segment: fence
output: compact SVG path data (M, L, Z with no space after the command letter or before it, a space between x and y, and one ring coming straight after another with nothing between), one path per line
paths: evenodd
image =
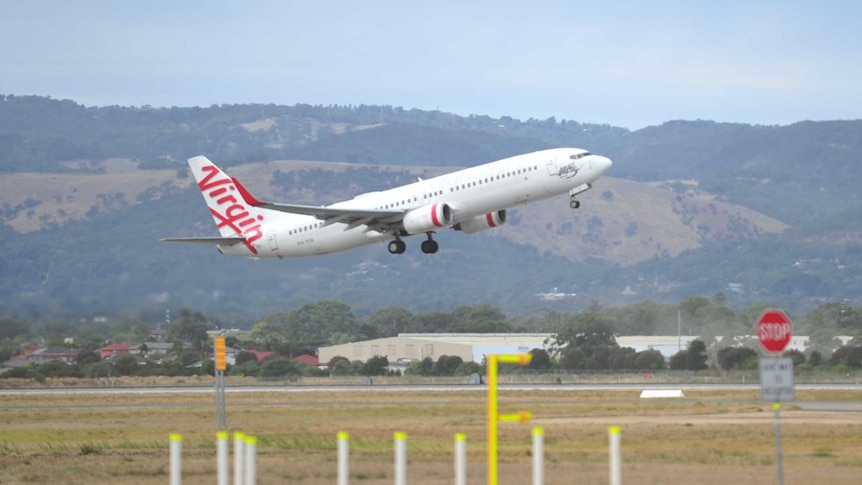
M257 485L257 439L237 431L234 435L234 485ZM407 485L407 433L397 431L394 435L394 485ZM609 429L609 445L610 485L622 485L621 465L621 429L615 426ZM544 429L536 427L532 431L532 485L544 485ZM216 485L229 485L229 433L221 430L217 435L216 449L217 471ZM466 485L467 467L467 436L458 432L454 438L454 485ZM349 447L350 435L346 432L338 432L337 437L337 485L349 485L350 474L349 459ZM174 432L170 437L170 485L182 485L182 436Z

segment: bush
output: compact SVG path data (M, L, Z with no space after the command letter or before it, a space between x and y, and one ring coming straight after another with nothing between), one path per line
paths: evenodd
M257 355L253 352L247 351L240 351L236 356L235 361L235 365L239 366L249 362L256 364L258 363L257 359Z
M340 360L332 359L336 362L328 368L331 376L348 376L355 375L353 367L349 361L345 358L341 358Z
M759 356L755 350L747 347L726 347L719 350L717 354L718 363L720 368L726 370L738 370L749 369L750 365L749 361L753 358L756 362Z
M687 370L688 351L686 350L680 350L670 358L670 370Z
M278 359L268 359L262 364L258 373L258 377L267 378L282 378L290 376L299 376L300 372L295 362L287 359L280 358Z
M430 357L425 357L422 361L414 362L407 367L404 372L405 375L410 375L429 376L433 375L433 371L434 363Z
M533 370L546 370L552 368L552 361L547 351L543 349L533 348L535 349L530 350L531 357L531 361L527 368Z
M84 376L88 378L93 378L110 377L113 373L113 366L110 362L102 361L86 364L82 370Z
M842 346L835 350L830 359L830 364L837 366L841 365L849 369L859 369L862 365L862 347L858 346L848 346Z
M644 370L660 370L665 368L665 359L659 350L644 350L636 354L634 361L634 365L635 369Z
M260 372L260 367L256 360L254 361L247 361L242 364L231 367L228 372L228 375L235 376L255 376Z
M138 366L137 359L134 355L127 354L120 357L120 358L115 365L115 368L118 374L122 376L127 376L132 375L138 370Z
M484 370L481 365L475 362L469 361L471 362L464 362L455 369L453 376L469 376L475 373L482 374Z
M328 376L328 372L321 369L314 365L301 363L297 363L297 367L300 373L304 377L324 377Z
M367 376L382 376L386 374L389 363L388 358L384 356L376 356L368 359L362 367L361 374Z
M199 372L199 375L204 376L208 375L211 376L215 376L215 362L211 359L207 359L202 362Z
M455 372L463 363L463 359L458 356L453 356L441 355L433 367L433 375L438 376L452 376Z
M566 348L563 352L560 362L560 366L562 369L571 370L583 369L586 365L587 357L584 351L577 347L572 348Z
M138 367L138 369L134 372L134 376L142 377L159 376L164 375L164 369L157 365L149 364L147 365L143 365Z
M0 378L31 378L33 375L33 368L30 366L22 366L24 367L13 368L6 371L0 374Z

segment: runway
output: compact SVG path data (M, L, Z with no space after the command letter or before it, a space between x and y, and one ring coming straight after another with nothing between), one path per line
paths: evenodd
M227 386L225 390L227 394L248 393L358 392L486 392L487 387L483 385L451 384L423 385L361 385L311 386L288 384L290 385ZM497 387L500 392L511 391L558 391L562 392L593 391L636 391L650 389L709 390L730 391L759 391L760 384L559 384L502 384ZM214 386L154 386L152 387L92 387L0 389L0 396L78 395L155 394L197 394L214 392ZM851 383L839 384L795 384L796 391L845 391L862 390L862 384Z

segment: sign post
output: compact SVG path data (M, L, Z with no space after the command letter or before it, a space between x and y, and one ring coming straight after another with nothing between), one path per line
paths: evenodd
M225 337L221 337L214 338L215 370L215 385L217 413L217 429L223 430L226 429L225 378L225 372L227 367L226 358L226 348Z
M783 460L781 444L780 409L780 402L794 400L793 369L792 359L779 357L790 342L792 335L792 323L785 313L779 309L771 309L764 312L756 323L756 332L761 346L770 356L762 357L759 362L761 387L761 399L766 402L773 402L775 421L778 484L783 485Z
M766 402L778 403L781 402L789 402L794 400L794 387L793 362L791 358L775 357L762 357L759 362L761 389L761 401Z

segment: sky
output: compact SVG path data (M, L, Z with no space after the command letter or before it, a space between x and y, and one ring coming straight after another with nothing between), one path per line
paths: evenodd
M636 129L684 118L781 126L802 120L862 119L862 2L833 0L665 1L423 1L228 1L0 0L0 94L51 96L91 106L203 106L244 103L336 105L381 105L500 117L570 120Z

